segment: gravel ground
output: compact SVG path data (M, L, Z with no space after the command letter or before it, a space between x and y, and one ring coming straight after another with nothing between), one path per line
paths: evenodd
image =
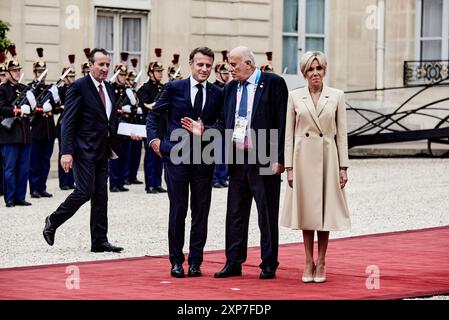
M45 217L57 208L67 195L68 191L59 191L57 179L51 178L48 183L48 191L55 196L50 199L26 199L34 204L30 207L6 208L3 201L0 205L0 216L2 221L0 228L0 267L12 267L132 257L148 255L168 255L167 233L168 219L168 199L166 194L146 194L143 186L133 185L130 192L109 194L109 239L111 243L125 247L122 254L90 253L89 216L90 204L84 205L78 213L57 230L54 247L49 247L41 236ZM352 225L351 230L331 233L331 238L336 238L449 225L449 179L447 174L449 167L449 159L358 159L351 161L347 194L351 215ZM209 233L205 250L224 249L224 232L227 189L214 189L209 221ZM260 236L257 225L257 213L253 204L250 226L249 246L258 246ZM288 243L302 241L301 232L280 227L280 243ZM186 230L188 244L189 221L187 221ZM444 295L434 299L448 299ZM140 180L144 173L140 172Z

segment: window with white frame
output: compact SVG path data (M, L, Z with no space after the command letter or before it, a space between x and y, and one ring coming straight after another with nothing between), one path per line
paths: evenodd
M143 51L146 47L144 33L145 35L146 19L147 15L138 11L103 9L98 9L96 17L95 42L95 46L104 48L111 53L111 65L121 63L120 52L127 52L129 56L127 63L129 68L131 68L131 59L136 58L138 59L137 71L146 63L141 61L145 56ZM111 75L114 66L109 69Z
M325 51L326 27L326 0L284 0L283 15L283 70L288 74L298 74L298 64L302 54L308 51L314 50Z
M449 60L449 0L417 0L418 26L419 50L418 48L419 60Z

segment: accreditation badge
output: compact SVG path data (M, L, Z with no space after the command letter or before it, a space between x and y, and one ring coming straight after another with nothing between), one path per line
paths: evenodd
M233 134L233 141L237 143L242 143L242 145L245 141L246 134L247 132L248 120L244 117L237 116L235 120L235 124Z

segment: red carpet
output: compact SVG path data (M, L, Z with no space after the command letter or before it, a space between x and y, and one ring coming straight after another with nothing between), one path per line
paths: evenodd
M67 290L66 285L66 268L69 264L4 269L0 269L0 299L109 299L192 300L225 299L258 300L343 299L392 299L443 294L449 294L449 226L440 228L372 235L333 240L329 244L327 263L327 282L320 284L305 284L300 281L304 257L302 244L287 244L280 247L280 265L275 280L259 280L258 276L260 271L258 267L260 253L259 248L249 248L249 258L243 269L243 276L226 279L214 279L212 275L224 265L224 251L207 252L202 268L203 277L176 279L169 276L169 262L167 257L147 257L71 264L79 268L80 276L79 289ZM370 264L379 267L379 289L366 289L367 278L366 269Z

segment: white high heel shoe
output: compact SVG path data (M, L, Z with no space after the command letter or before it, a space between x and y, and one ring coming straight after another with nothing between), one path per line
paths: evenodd
M315 271L315 267L316 268L314 264L313 266L312 273L312 277L308 277L304 276L304 273L301 279L303 283L309 283L314 282L314 278L313 275Z
M326 281L326 266L324 266L323 269L324 269L323 276L317 277L316 275L316 271L317 267L315 270L313 278L313 282L318 283L322 283Z

